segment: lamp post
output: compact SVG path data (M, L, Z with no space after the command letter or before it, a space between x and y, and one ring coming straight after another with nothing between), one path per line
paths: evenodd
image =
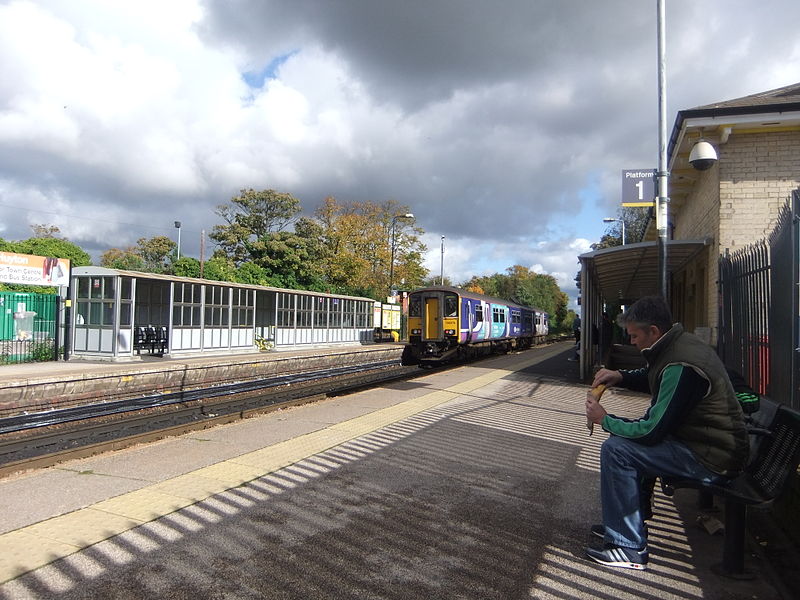
M445 237L443 234L441 237L441 253L440 276L440 285L443 285L443 274L444 254L445 249L444 247L444 243Z
M658 246L660 281L660 293L664 300L668 302L667 251L669 206L667 159L666 153L667 145L666 122L666 95L665 22L665 0L657 0L658 60L658 87L659 153L657 177L656 224L658 232Z
M621 223L622 235L622 245L626 245L625 222L623 219L619 219L613 218L608 217L603 219L604 224L605 223L617 222Z
M395 252L396 230L396 222L400 219L413 219L414 215L411 213L407 213L393 216L391 223L391 256L390 265L389 288L389 294L391 295L393 287L393 278L394 270Z
M177 230L177 257L176 261L180 259L181 237L181 222L179 221L174 221L174 225Z

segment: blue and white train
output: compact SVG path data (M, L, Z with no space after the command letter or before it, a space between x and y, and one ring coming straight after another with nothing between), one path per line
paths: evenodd
M403 353L403 365L432 364L456 358L461 359L470 358L483 353L527 348L546 336L549 328L549 315L544 311L484 295L446 286L435 286L416 290L408 296L408 327L409 341Z

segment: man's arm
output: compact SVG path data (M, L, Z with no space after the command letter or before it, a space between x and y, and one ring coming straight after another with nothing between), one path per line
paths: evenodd
M648 368L633 370L617 370L601 369L595 374L592 386L593 387L603 384L609 387L619 385L628 389L641 392L650 393L648 378Z
M609 414L602 419L601 426L610 433L648 445L658 443L673 431L684 418L708 392L710 384L706 378L692 368L677 364L665 367L660 380L658 389L650 407L641 419L629 419Z

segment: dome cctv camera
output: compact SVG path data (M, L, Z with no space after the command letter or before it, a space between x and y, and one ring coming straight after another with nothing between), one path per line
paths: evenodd
M690 153L689 158L690 165L700 171L705 171L712 167L718 158L715 149L709 142L701 140L695 144Z

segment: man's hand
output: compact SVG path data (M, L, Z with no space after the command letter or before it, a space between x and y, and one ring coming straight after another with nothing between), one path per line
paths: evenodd
M615 371L607 369L600 369L595 375L592 384L592 389L602 384L608 387L616 385L622 382L622 375L619 371Z
M594 387L587 393L585 406L587 419L587 424L601 424L603 419L608 412L600 405L599 400L606 388L605 384L601 384L598 386ZM590 425L590 433L592 429Z

